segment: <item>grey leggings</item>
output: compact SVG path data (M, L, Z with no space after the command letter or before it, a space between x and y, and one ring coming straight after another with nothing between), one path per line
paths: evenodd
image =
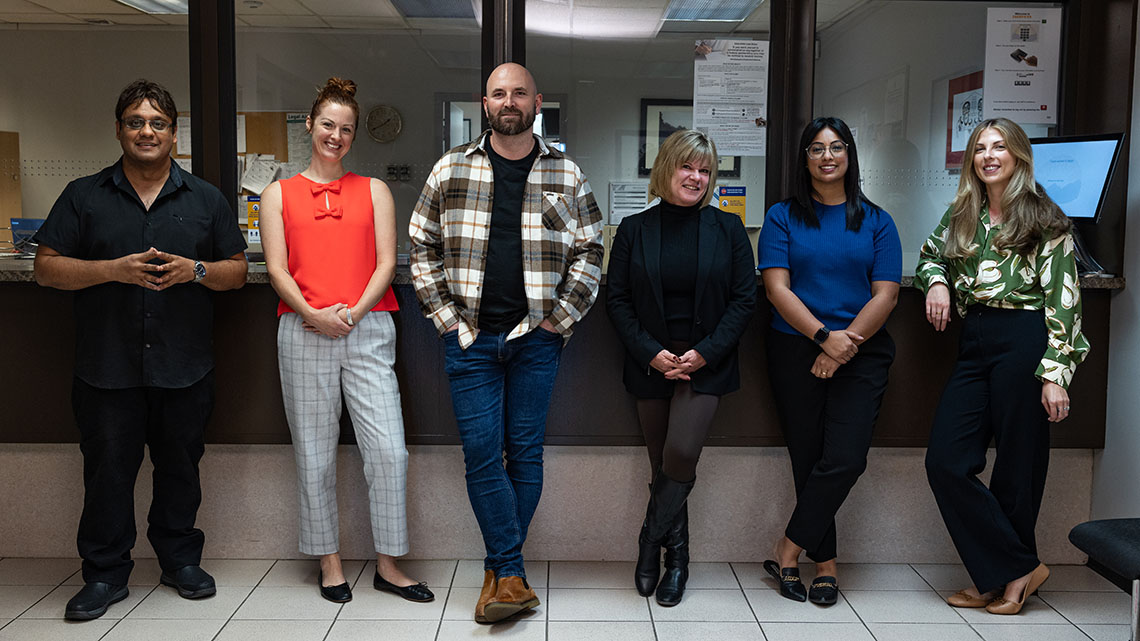
M677 381L672 398L664 399L638 399L637 407L640 424L648 450L652 473L660 469L671 479L681 482L687 482L695 479L695 470L720 399L717 395L704 394L693 391L689 382Z

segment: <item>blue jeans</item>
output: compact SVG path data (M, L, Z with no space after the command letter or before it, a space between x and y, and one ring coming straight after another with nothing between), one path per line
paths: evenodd
M445 334L445 368L449 378L453 406L463 447L469 498L482 533L487 553L484 566L500 576L525 576L522 553L527 531L541 495L543 476L542 463L546 416L563 345L561 335L538 329L507 343L505 334L480 332L474 343L465 350L460 348L456 331Z

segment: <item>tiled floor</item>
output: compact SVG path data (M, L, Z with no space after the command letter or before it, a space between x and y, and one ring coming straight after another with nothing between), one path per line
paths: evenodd
M354 601L341 606L320 599L315 588L317 565L314 561L210 560L202 565L217 578L218 595L201 601L184 601L170 588L157 586L159 570L154 560L139 560L131 580L130 596L97 621L74 623L62 620L64 605L81 583L76 559L0 559L0 641L151 641L346 641L374 639L406 641L493 638L532 641L613 640L626 641L790 641L828 639L840 641L1127 641L1129 634L1130 597L1083 566L1056 566L1044 589L1018 617L998 617L981 611L951 609L942 599L969 582L958 566L911 564L864 564L840 566L841 601L830 609L789 601L778 596L773 582L756 563L693 563L688 591L679 607L663 608L632 589L632 562L530 562L526 572L544 604L525 618L493 626L480 626L470 620L483 575L480 561L407 561L402 565L409 574L427 582L438 596L432 604L413 604L370 588L373 563L348 562L345 570L355 583Z

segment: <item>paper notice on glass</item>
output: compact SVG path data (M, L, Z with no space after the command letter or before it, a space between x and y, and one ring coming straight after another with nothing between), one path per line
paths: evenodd
M727 40L698 40L695 45L693 127L708 134L716 144L718 153L723 156L765 156L766 126L766 94L769 56L769 42L757 40Z
M190 116L179 116L177 119L177 132L176 154L182 156L190 156L192 153L192 141L191 120Z
M288 155L287 160L290 165L301 165L303 169L308 165L311 155L311 138L306 129L305 123L308 113L286 113L286 129L288 145Z
M986 118L1005 117L1021 124L1056 124L1059 80L1062 8L988 8L987 15L986 59L983 92Z
M608 224L617 225L626 217L640 212L648 208L648 182L641 181L633 182L611 182L609 189L610 214Z
M188 158L174 158L175 163L180 167L180 169L188 173L192 173L192 159Z
M237 153L246 153L246 116L243 114L238 114L236 120L236 131Z
M280 165L272 155L259 156L255 154L246 154L246 170L242 177L241 188L251 191L259 196L275 179Z

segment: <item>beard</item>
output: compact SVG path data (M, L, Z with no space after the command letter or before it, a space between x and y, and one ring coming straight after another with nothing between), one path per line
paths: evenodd
M493 131L497 132L504 135L516 135L526 131L532 128L535 118L534 112L529 113L516 109L504 107L494 115L488 114L490 125ZM506 115L515 115L522 116L514 120L506 120L502 117Z

